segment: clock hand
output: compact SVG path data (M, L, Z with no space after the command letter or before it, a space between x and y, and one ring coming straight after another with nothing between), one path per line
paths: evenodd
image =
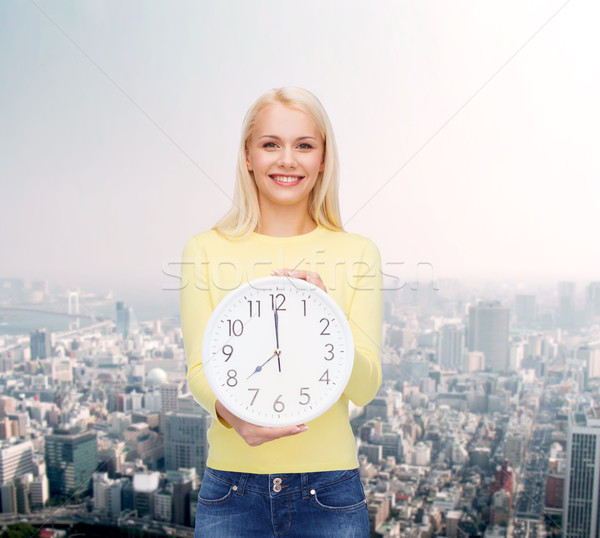
M268 359L263 363L262 364L257 366L247 379L251 377L256 373L260 372L267 363L271 361L274 357L279 356L279 350L275 350L277 351Z
M279 344L278 331L278 309L274 307L274 320L275 324L276 344L276 351L278 362L278 369L281 373L280 354Z

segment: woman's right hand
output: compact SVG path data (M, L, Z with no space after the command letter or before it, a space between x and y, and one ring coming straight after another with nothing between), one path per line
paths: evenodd
M233 427L233 428L244 440L248 445L254 447L279 438L298 434L308 430L307 426L303 424L295 426L275 427L270 427L258 426L245 421L236 416L228 410L217 399L216 404L216 410L219 417Z

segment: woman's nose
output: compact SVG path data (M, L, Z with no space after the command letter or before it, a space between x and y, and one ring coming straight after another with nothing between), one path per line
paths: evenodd
M293 167L296 165L296 161L293 152L292 148L287 148L283 150L283 151L280 157L279 164L281 166L289 167Z

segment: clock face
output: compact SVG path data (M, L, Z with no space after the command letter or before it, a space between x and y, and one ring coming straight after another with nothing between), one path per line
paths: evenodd
M350 377L354 359L354 346L350 327L341 309L328 294L303 280L287 277L275 276L253 280L233 291L219 303L210 318L204 333L202 351L204 369L208 382L219 401L236 416L248 422L264 426L279 426L301 424L314 419L332 406L340 397Z

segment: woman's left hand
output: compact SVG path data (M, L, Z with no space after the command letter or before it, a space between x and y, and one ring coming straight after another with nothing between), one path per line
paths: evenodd
M270 272L274 276L288 276L301 279L314 285L321 289L327 294L327 290L319 274L315 272L300 270L291 270L286 268L277 270Z

